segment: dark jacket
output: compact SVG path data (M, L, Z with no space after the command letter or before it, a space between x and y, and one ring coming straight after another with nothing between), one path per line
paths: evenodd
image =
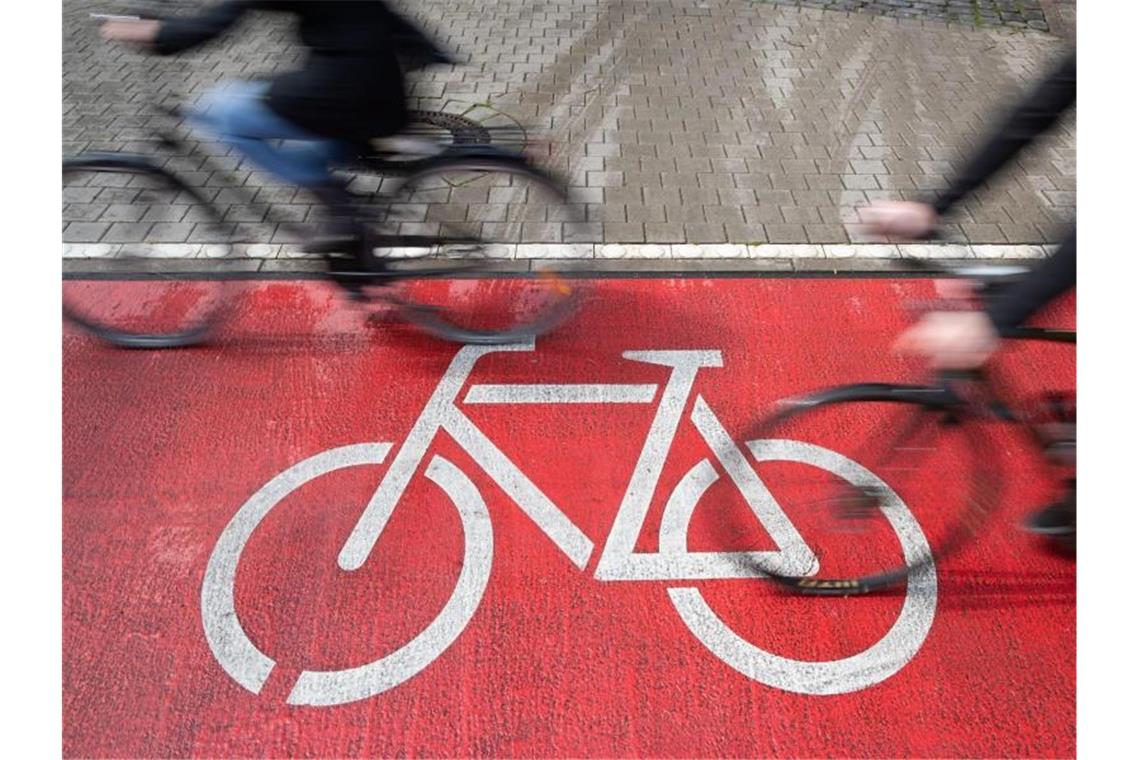
M267 104L275 113L316 135L358 142L398 131L408 121L403 76L397 52L409 52L421 59L447 60L443 54L423 35L378 0L233 0L212 6L194 17L164 19L154 47L162 55L175 54L217 37L238 21L247 10L285 11L299 17L299 37L309 53L300 69L272 77Z
M934 209L941 215L1000 170L1024 148L1053 126L1064 112L1076 104L1077 76L1076 51L1066 55L1046 77L1039 82L999 125L952 182L933 202ZM1001 329L1011 328L1020 324L1040 308L1076 284L1076 232L1074 224L1056 253L1037 267L1030 275L989 304L987 310L992 320Z

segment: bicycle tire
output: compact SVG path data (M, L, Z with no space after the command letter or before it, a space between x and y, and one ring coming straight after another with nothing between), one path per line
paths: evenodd
M377 238L400 245L376 249L386 265L381 281L400 284L400 288L389 288L380 296L394 305L402 319L430 335L453 342L488 345L523 342L548 333L567 321L577 309L582 295L579 286L555 272L543 268L503 278L504 259L495 255L494 245L538 242L533 237L571 215L566 187L558 180L518 157L489 150L434 158L399 183L376 211L386 229L396 228L396 235L382 235Z
M203 343L213 336L227 309L226 286L220 279L170 271L166 257L174 247L163 244L105 242L112 234L115 219L143 219L143 204L173 208L215 234L210 253L221 258L229 254L230 244L217 209L198 191L144 157L125 154L86 154L63 160L65 235L79 217L93 224L92 235L101 234L104 241L84 248L98 255L69 257L66 244L63 272L63 315L68 321L107 343L126 348L154 349L183 347Z
M810 577L781 574L776 564L756 566L767 579L793 592L810 595L856 595L885 590L904 584L916 570L939 562L957 552L983 529L998 502L1000 485L992 443L984 426L965 418L968 412L945 388L887 384L843 385L782 402L750 430L748 444L756 454L785 440L816 445L843 455L870 471L888 487L863 486L827 477L825 471L801 466L793 477L802 479L809 470L818 480L813 486L792 478L790 465L782 476L773 462L758 473L772 497L796 527L819 561L817 572ZM893 510L912 509L925 535L924 545L930 548L910 558L903 557L895 531L902 522L892 520ZM898 475L907 456L936 455L923 467L910 467L921 479L903 484ZM915 446L921 433L934 434L934 446ZM879 536L894 548L884 550L871 542ZM930 476L949 473L954 483ZM873 429L865 430L866 422L875 422ZM803 507L789 496L805 501Z

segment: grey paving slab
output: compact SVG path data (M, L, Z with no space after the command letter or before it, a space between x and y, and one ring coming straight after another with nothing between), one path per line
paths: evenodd
M1050 30L1048 17L1039 0L752 0L756 2L788 7L816 9L826 11L875 15L898 19L957 24L980 28L1001 26L1016 29Z

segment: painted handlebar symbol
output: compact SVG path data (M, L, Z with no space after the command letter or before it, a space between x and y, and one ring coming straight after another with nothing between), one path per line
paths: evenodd
M888 495L883 510L908 560L930 552L925 537L909 509L878 476L837 452L790 439L745 441L746 453L736 444L700 394L691 395L697 374L704 368L723 366L719 350L653 350L623 352L624 359L671 368L666 384L523 384L470 386L462 404L651 404L658 398L654 417L596 568L595 577L602 581L663 581L682 584L668 588L668 597L687 628L716 657L750 679L790 692L824 695L857 691L885 680L905 666L921 647L932 625L937 593L935 570L928 566L912 574L898 618L882 639L855 655L830 661L795 660L766 651L738 636L709 606L693 581L760 577L756 559L790 574L811 575L819 569L817 559L749 462L789 461L821 468L860 487L873 487ZM262 520L293 492L312 481L342 469L391 463L338 555L338 566L350 572L366 562L437 434L444 430L578 569L586 568L595 545L460 408L459 396L479 358L495 351L534 351L534 343L490 347L466 346L458 351L403 443L369 442L330 449L303 460L270 480L239 509L221 534L209 560L202 588L201 611L206 638L214 657L235 682L257 695L277 663L249 639L235 609L235 583L240 556ZM373 697L408 680L429 666L462 634L483 599L493 563L493 529L485 501L470 477L442 455L431 455L423 475L440 487L459 515L464 537L463 564L456 584L444 608L424 630L393 652L362 666L330 671L302 671L286 699L290 705L334 706ZM658 552L634 551L668 454L691 397L689 419L778 548L767 552L688 552L689 523L699 500L721 476L706 457L691 468L669 495L661 521Z

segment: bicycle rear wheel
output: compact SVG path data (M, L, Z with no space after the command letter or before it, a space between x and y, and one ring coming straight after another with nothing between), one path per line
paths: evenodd
M753 429L747 443L758 463L758 473L772 499L792 522L818 561L818 570L810 577L783 575L778 567L758 567L770 580L803 594L849 595L877 591L905 583L912 573L956 552L981 530L997 501L999 483L994 453L983 425L961 418L965 411L941 389L916 386L868 384L839 387L786 402ZM830 455L833 451L870 471L879 481L855 482L842 478L822 464ZM780 457L780 449L807 444L821 452L820 467ZM750 523L733 523L734 539L764 550L768 539ZM909 552L899 541L912 522L900 516L904 509L913 512L926 540L912 540Z
M375 211L394 234L377 238L387 243L374 252L385 259L388 278L397 283L382 295L397 306L402 318L430 334L460 343L493 344L520 342L545 334L564 323L576 310L582 294L578 284L551 270L538 267L519 272L509 246L542 241L560 233L564 221L572 221L577 210L568 202L566 189L556 180L518 158L493 156L484 158L448 157L435 161L397 185Z
M110 155L79 156L63 162L63 230L64 234L63 307L65 318L104 341L127 348L164 348L194 345L210 338L226 307L226 285L220 280L203 276L187 257L193 254L225 257L231 246L216 210L202 195L172 174L141 157ZM176 238L157 225L192 224L197 235L214 242L204 245L144 242L149 238Z

